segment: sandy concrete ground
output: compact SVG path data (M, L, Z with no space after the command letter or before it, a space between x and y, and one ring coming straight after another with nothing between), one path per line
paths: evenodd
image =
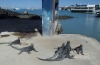
M23 44L21 45L14 45L19 48L26 46L28 45L24 45L24 43L28 43L29 44L34 43L34 46L38 52L36 52L32 51L31 54L29 54L25 52L24 52L20 55L16 54L20 52L19 51L14 49L9 46L5 45L7 44L3 45L0 45L0 65L100 65L100 43L94 39L86 37L86 36L71 34L64 34L60 35L56 35L51 37L42 37L40 36L36 37L32 37L28 39L21 39L21 40ZM47 61L42 61L38 59L37 58L37 57L42 58L47 58L51 57L54 53L55 50L57 50L53 48L56 48L62 45L62 43L66 43L69 40L71 43L72 48L73 48L80 45L81 44L83 44L84 56L82 55L77 55L76 53L72 53L74 56L75 54L75 59L69 59L65 58L64 60L60 61L55 61L51 62Z

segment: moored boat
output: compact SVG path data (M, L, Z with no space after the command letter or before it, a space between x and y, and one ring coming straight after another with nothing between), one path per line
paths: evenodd
M100 17L100 11L98 12L96 12L96 17Z

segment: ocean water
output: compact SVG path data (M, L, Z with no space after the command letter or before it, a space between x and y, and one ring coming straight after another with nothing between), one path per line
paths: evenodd
M64 15L65 12L66 14L67 15L75 17L71 19L60 20L63 30L63 32L61 33L68 34L79 34L94 38L98 40L99 42L100 40L100 18L95 17L95 14L91 14L79 13L72 13L68 11L63 11L62 14Z
M81 13L73 13L69 11L59 11L59 15L65 15L72 16L75 18L69 19L59 20L62 26L63 30L62 34L79 34L94 38L98 40L99 42L100 40L100 18L95 17L95 14L91 14ZM22 12L27 11L32 14L42 15L42 10L27 10L23 9L21 10L16 11L18 12Z

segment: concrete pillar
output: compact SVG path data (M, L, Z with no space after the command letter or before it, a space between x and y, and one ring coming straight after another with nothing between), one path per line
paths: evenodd
M58 24L57 16L58 16L57 12L58 14L58 8L59 10L58 5L59 4L58 1L60 0L42 0L42 13L43 11L42 18L42 35L45 36L51 36L56 34L57 33L56 29Z

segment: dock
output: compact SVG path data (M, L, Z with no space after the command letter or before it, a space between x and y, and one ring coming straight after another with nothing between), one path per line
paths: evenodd
M96 40L85 36L73 34L60 34L62 35L57 35L50 37L40 37L42 36L33 37L26 39L28 38L23 38L21 39L22 45L16 45L16 47L21 48L31 44L32 43L34 43L34 47L40 52L36 52L32 51L31 54L26 53L24 52L20 55L16 54L19 53L19 51L14 49L9 46L5 45L7 44L3 45L0 45L0 53L1 51L0 56L1 56L0 59L0 64L5 65L33 65L31 64L36 65L42 65L40 64L47 65L100 65L100 42L96 41ZM77 55L76 53L72 54L76 56L74 58L76 59L71 59L65 58L64 60L60 61L52 61L54 62L46 61L42 61L38 59L37 58L37 57L41 58L45 58L43 59L50 57L55 53L55 49L53 48L56 48L62 45L62 43L67 43L65 42L69 41L71 42L71 46L72 48L76 47L81 44L83 45L83 50L85 55L79 55L81 54Z

